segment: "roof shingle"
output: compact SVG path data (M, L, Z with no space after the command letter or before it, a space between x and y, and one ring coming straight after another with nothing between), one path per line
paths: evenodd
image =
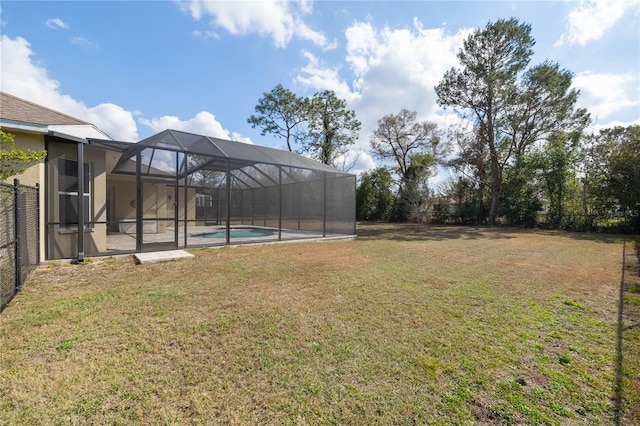
M89 123L73 117L48 108L0 91L0 119L10 120L41 125L88 125Z

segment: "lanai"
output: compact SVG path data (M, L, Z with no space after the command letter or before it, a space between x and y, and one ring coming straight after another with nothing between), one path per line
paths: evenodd
M171 249L182 247L264 241L277 241L300 238L320 238L355 235L355 176L291 152L173 130L167 130L136 143L130 143L89 138L87 148L102 149L112 154L107 159L107 190L113 191L108 202L107 229L113 234L135 235L135 252ZM256 228L272 231L271 238L235 238L232 230L237 227ZM216 230L222 230L225 238L216 240L201 236Z

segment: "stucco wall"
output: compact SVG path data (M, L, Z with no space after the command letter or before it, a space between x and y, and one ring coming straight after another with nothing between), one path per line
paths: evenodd
M43 160L30 166L22 173L18 175L10 177L4 182L12 184L15 177L19 179L21 185L35 186L37 183L41 187L39 200L42 213L44 209L45 192L44 179L45 161ZM33 133L19 132L7 129L2 130L13 135L16 148L21 149L30 149L40 151L45 150L45 144L43 135ZM39 259L45 259L45 249L44 245L45 227L45 222L44 213L39 216L40 240L40 250Z
M113 174L108 177L108 187L111 192L113 213L113 220L118 221L128 221L136 219L136 187L135 176L121 176ZM154 183L144 182L143 187L143 214L145 222L160 218L172 218L175 214L175 197L174 188L161 183ZM187 190L187 219L195 219L195 189L191 188ZM181 187L179 192L178 209L178 219L182 221L185 215L184 208L184 192ZM174 226L170 220L159 220L156 225L158 233L165 232L168 226ZM114 227L114 232L118 231Z
M77 159L77 143L50 143L48 147L47 172L49 184L47 190L48 194L47 219L49 223L59 223L58 169L58 163L61 158ZM106 184L105 151L85 146L84 161L92 164L92 190L91 194L92 222L106 222ZM49 224L48 231L48 259L72 258L77 255L77 228L65 228L55 224ZM95 223L84 232L84 255L93 255L106 252L106 223Z

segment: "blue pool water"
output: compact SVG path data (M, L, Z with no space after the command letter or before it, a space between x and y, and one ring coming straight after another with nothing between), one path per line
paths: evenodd
M230 231L230 238L247 238L260 237L271 236L275 233L273 230L253 228L232 228ZM209 238L226 238L226 230L220 230L213 232L207 232L195 234L191 234L192 237Z

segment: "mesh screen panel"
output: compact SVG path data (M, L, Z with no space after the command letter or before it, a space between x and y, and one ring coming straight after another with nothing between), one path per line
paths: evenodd
M291 152L190 134L172 130L168 130L137 143L143 153L141 175L136 177L136 184L150 175L175 179L179 195L168 203L162 191L157 191L156 202L165 215L173 214L174 209L161 207L175 205L179 246L218 245L227 242L220 238L220 230L226 235L226 227L244 227L271 228L270 239L297 239L339 235L355 235L355 176ZM117 177L111 175L130 174L131 168L128 159L134 150L127 148L113 167L107 171L107 185L113 188L118 201L118 192L124 192ZM232 232L229 238L239 243L264 241L264 239L249 241L251 233ZM143 243L155 239L150 234L142 239ZM124 241L115 236L109 241ZM155 220L167 220L171 217L159 217ZM154 219L144 216L145 221ZM170 229L168 221L164 228ZM104 145L107 141L96 141ZM144 199L144 210L148 207Z
M327 207L326 211L327 233L348 234L353 234L355 230L355 176L342 176L338 175L327 179Z

